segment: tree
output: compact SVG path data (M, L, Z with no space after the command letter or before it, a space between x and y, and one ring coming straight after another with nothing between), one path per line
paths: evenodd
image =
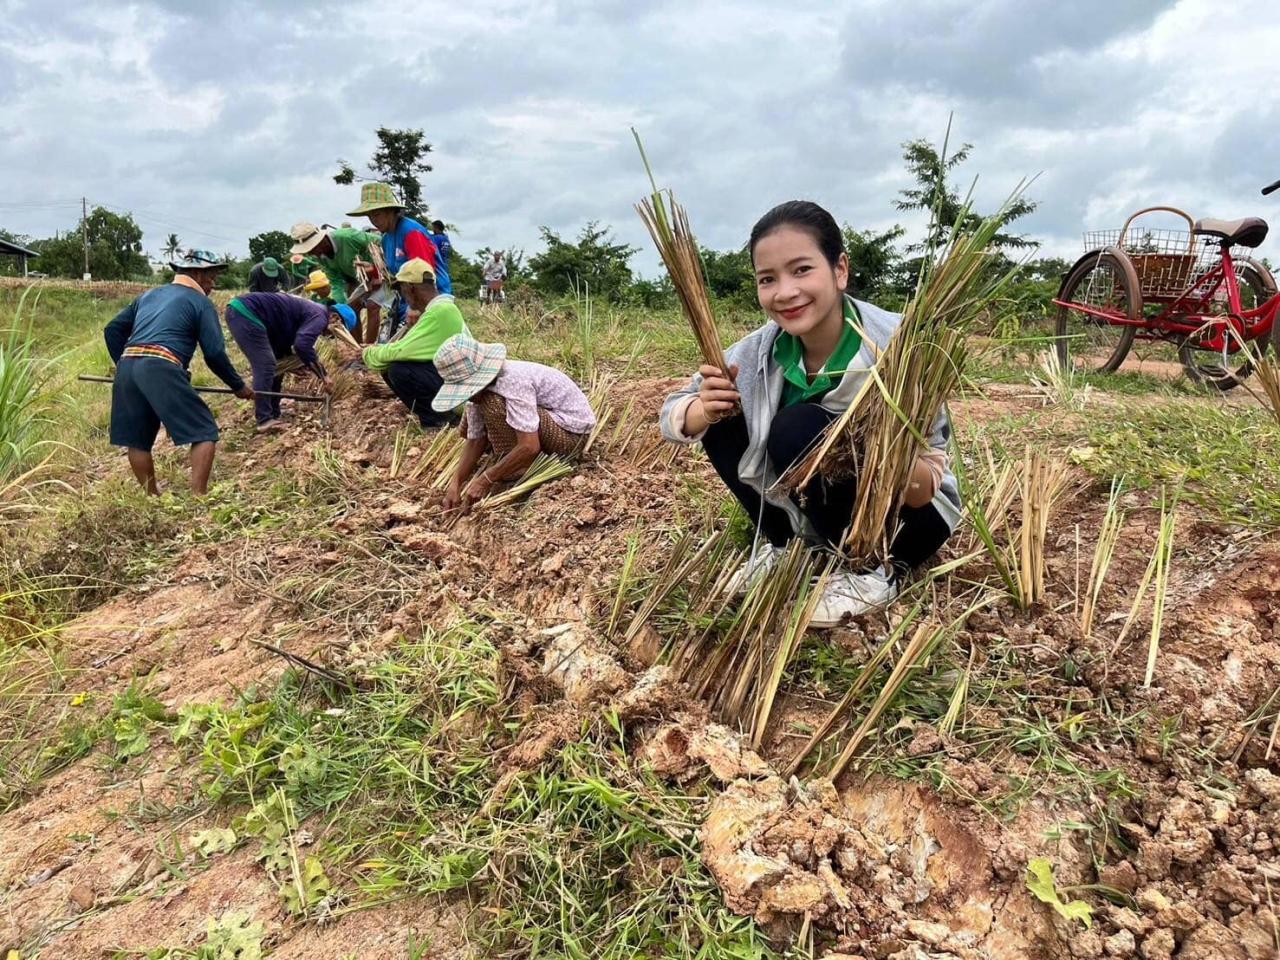
M250 238L248 244L250 260L256 263L270 257L274 258L279 262L284 263L288 260L293 241L290 235L282 231L273 230L262 233Z
M172 260L176 258L181 249L181 242L175 233L169 233L162 251L168 260Z
M900 295L903 284L903 257L896 245L906 232L899 224L880 233L871 230L857 231L847 224L842 229L845 249L848 256L850 273L847 290L849 294L863 300L874 301L882 305L886 298Z
M534 284L543 294L566 295L585 283L591 296L602 297L617 302L623 300L632 281L632 272L628 262L638 249L612 239L610 227L601 227L597 221L590 221L584 226L575 243L569 243L547 227L540 227L540 233L547 248L531 258L528 265L534 275Z
M702 247L700 251L709 292L714 298L749 305L756 303L756 283L750 255L746 249L741 249L721 252Z
M915 179L917 186L900 191L902 199L895 201L895 206L902 211L924 211L932 215L928 231L923 243L908 245L908 251L919 252L935 249L943 243L959 217L964 205L958 191L947 182L948 174L967 159L973 146L967 142L945 159L933 144L923 138L903 143L903 157L909 171ZM997 233L993 239L993 249L1023 249L1034 245L1034 241L1017 234ZM1018 198L1008 208L1003 222L1008 224L1032 212L1038 204L1024 198ZM964 219L964 226L975 226L985 217L971 209Z
M87 234L89 245L89 271L97 279L118 280L150 276L150 265L142 250L142 231L129 214L120 215L98 206L84 220L62 236L33 242L33 248L40 252L39 270L53 276L80 277L83 267L82 226Z
M358 180L378 180L391 183L410 217L421 220L428 215L428 206L422 202L422 192L419 175L431 172L433 168L423 160L432 150L432 145L425 141L424 130L404 129L400 130L381 127L375 132L380 143L367 166L374 177L360 177L346 160L338 159L339 171L333 178L336 184L349 185Z

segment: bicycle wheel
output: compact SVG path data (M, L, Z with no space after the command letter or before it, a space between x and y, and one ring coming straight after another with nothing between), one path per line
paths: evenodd
M1271 337L1251 341L1246 350L1233 340L1234 351L1208 351L1195 346L1192 338L1184 339L1179 347L1179 357L1189 378L1195 383L1222 391L1236 387L1252 374L1256 359L1265 354L1271 341L1276 341L1277 350L1280 350L1280 340L1274 327ZM1253 260L1242 258L1234 263L1239 284L1242 309L1249 312L1276 294L1275 281L1265 267Z
M1064 281L1058 299L1080 307L1059 305L1056 326L1056 350L1061 367L1086 372L1108 372L1116 370L1123 362L1132 344L1136 327L1119 322L1110 322L1108 318L1136 320L1141 316L1141 300L1136 275L1128 261L1108 251L1097 251L1081 259ZM1102 316L1082 309L1101 312Z

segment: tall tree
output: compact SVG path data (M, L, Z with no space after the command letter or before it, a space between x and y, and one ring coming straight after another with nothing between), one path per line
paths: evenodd
M142 231L129 214L119 215L100 206L90 212L87 218L62 236L34 242L33 248L40 252L39 269L53 276L77 277L81 276L83 260L82 227L87 236L89 247L89 271L96 279L125 279L150 276L151 271L149 262L142 252Z
M916 186L900 191L901 199L894 201L900 211L925 211L931 215L930 226L923 242L909 245L908 251L919 252L936 248L944 241L963 208L963 200L956 188L948 182L948 175L969 157L973 145L965 143L946 157L928 140L919 139L903 143L903 157L908 170L916 180ZM1033 241L1019 234L997 233L992 242L995 249L1019 249L1035 246ZM1005 223L1010 223L1032 212L1038 204L1025 198L1019 198L1011 204L1006 214ZM975 225L985 217L971 209L965 219L965 226Z
M431 172L433 168L424 159L432 150L432 145L426 141L424 131L420 129L394 129L379 127L376 132L379 144L367 166L373 177L358 176L351 164L342 159L338 159L339 171L333 178L335 183L346 185L363 180L378 180L391 183L395 188L409 215L420 220L427 216L428 208L422 199L422 191L419 175Z
M544 225L540 230L546 249L530 258L529 266L535 277L534 285L543 293L566 295L585 283L591 296L602 297L616 302L622 300L632 281L632 272L628 262L638 248L613 240L610 228L592 220L584 226L575 243L568 242Z
M850 271L848 289L850 295L863 300L872 300L883 306L885 296L896 296L902 286L903 258L896 244L906 232L899 224L881 233L871 230L858 231L846 223L842 230Z
M167 237L165 244L162 250L167 259L171 260L175 258L181 249L181 242L176 233L170 233Z
M278 230L261 233L249 239L248 246L251 260L256 263L270 256L283 263L287 261L293 241L289 234Z

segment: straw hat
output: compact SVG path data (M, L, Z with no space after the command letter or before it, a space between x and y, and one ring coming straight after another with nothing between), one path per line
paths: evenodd
M443 383L432 402L433 409L439 413L454 409L491 384L498 374L506 357L506 346L498 343L482 344L465 334L457 334L445 341L437 350L433 363Z
M307 292L317 292L331 287L331 282L326 273L322 270L315 270L309 276L303 289Z
M362 185L360 205L348 213L349 216L361 216L380 209L405 209L405 205L398 199L390 185L382 182L371 182Z
M311 223L302 222L294 225L290 230L290 235L295 241L290 253L308 255L328 236L329 232Z
M209 270L226 268L229 264L219 259L212 251L201 249L193 249L187 251L183 258L169 262L169 266L176 271L198 269Z

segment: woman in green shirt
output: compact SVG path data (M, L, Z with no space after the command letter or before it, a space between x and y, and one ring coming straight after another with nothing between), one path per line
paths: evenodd
M818 548L840 549L858 497L858 478L832 482L817 476L794 498L773 489L778 477L807 452L859 392L902 317L846 295L849 269L840 229L827 210L807 201L790 201L771 210L753 228L749 244L759 301L769 321L726 351L728 372L704 364L691 382L668 397L661 415L662 432L670 440L683 443L701 442L716 471L758 527L757 546L733 582L742 591L771 568L791 540L800 537ZM942 412L902 494L899 528L891 536L890 563L873 571L841 573L830 578L813 623L819 627L887 605L896 595L901 575L933 555L950 535L961 513L957 484L946 463L950 423Z

